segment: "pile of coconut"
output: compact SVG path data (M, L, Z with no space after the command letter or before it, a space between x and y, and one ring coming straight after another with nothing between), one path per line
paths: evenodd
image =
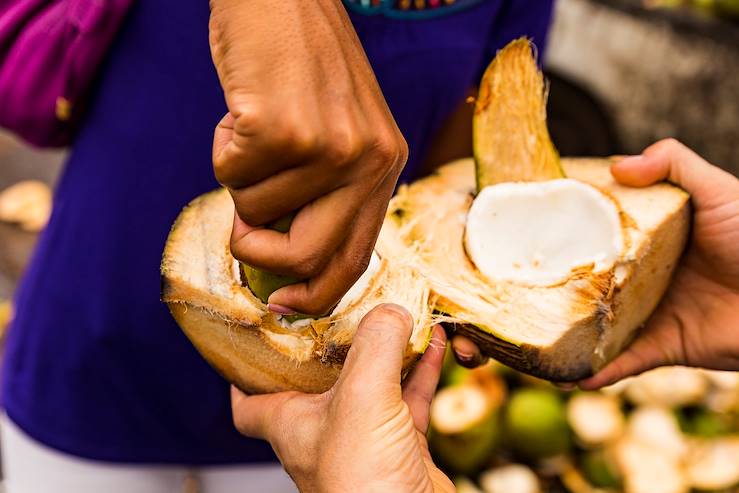
M51 214L52 202L52 194L49 186L42 182L34 180L27 180L16 183L0 192L0 221L18 225L23 230L35 233L41 231L45 226Z
M571 493L645 493L734 492L739 490L739 374L677 367L657 369L598 392L563 393L547 383L493 363L483 368L467 370L447 359L441 385L432 406L429 442L435 461L454 477L460 493L542 493L546 491L567 491Z
M389 301L405 306L414 316L415 329L407 350L406 365L409 369L427 347L431 326L437 322L476 341L484 353L520 371L549 380L572 382L591 375L617 354L652 313L664 293L686 241L689 224L689 197L683 190L666 183L639 189L621 187L609 173L609 160L585 158L560 159L546 127L546 88L529 42L521 38L500 51L482 78L474 116L474 157L443 166L434 175L401 188L391 201L370 268L332 313L287 319L268 311L265 301L272 291L290 280L240 264L228 250L234 205L225 189L196 198L179 216L168 239L162 262L162 297L185 332L204 357L230 381L250 392L269 392L290 389L318 392L328 389L336 379L359 320L378 303ZM289 221L273 225L274 229L289 228Z

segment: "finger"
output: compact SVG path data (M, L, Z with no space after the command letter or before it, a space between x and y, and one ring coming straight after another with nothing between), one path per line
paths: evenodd
M355 334L337 385L337 392L346 391L357 397L374 399L378 395L364 395L367 393L372 394L372 389L380 388L393 392L397 391L400 399L400 381L404 356L414 323L410 313L402 307L392 304L382 304L370 311L361 321Z
M252 104L241 107L240 111L227 113L217 126L214 135L214 142L212 156L216 177L221 184L233 189L243 188L259 182L283 170L291 168L318 157L325 147L325 138L313 130L318 124L310 118L315 118L319 111L306 111L298 115L289 116L282 111L269 111L257 108ZM276 117L270 114L281 115Z
M232 254L239 260L253 267L275 273L303 279L312 277L320 273L347 236L361 206L360 194L353 188L345 187L317 200L301 209L293 220L288 233L282 233L264 228L241 227L235 228L232 234L231 247Z
M274 419L285 405L292 400L302 395L296 392L283 392L279 393L248 396L232 385L231 390L232 409L234 425L239 432L246 436L270 441L275 437L276 427L282 427L286 426L285 420Z
M565 392L569 392L573 391L577 388L577 384L576 383L566 382L552 382L553 385L558 389Z
M255 226L269 223L299 209L320 197L325 196L346 184L337 173L327 173L314 164L308 164L283 171L249 187L234 190L230 190L239 216L246 223Z
M270 296L269 302L292 308L299 313L325 313L333 307L365 271L368 264L381 227L397 175L386 177L385 183L372 194L372 200L366 203L355 222L351 225L349 235L322 272L304 282L283 287Z
M680 186L686 190L692 195L694 203L701 209L708 206L716 201L716 183L724 182L731 177L728 173L710 164L691 150L679 142L673 139L665 139L651 146L644 151L642 155L627 157L617 161L612 166L611 171L616 180L625 185L637 187L644 187L660 181L667 180Z
M427 349L406 380L403 391L403 399L409 407L416 429L425 434L428 428L429 420L429 408L437 387L442 367L446 344L446 335L441 325L436 325L433 329L432 336Z
M680 330L679 323L673 315L669 315L663 311L658 311L650 321L640 332L635 339L627 349L593 376L578 383L582 390L595 390L615 383L627 377L632 376L657 367L667 365L681 364L684 360L680 338Z
M244 124L239 125L233 114L229 112L221 120L215 129L212 152L212 158L216 179L222 184L230 188L240 188L248 186L289 167L300 162L304 158L287 151L283 143L270 143L247 131L243 128Z
M472 341L466 337L461 335L455 335L452 339L452 343L451 343L455 358L458 364L467 368L474 368L482 365L488 361L488 358L482 355L478 346Z

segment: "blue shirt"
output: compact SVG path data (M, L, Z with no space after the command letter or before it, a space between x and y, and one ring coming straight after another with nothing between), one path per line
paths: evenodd
M58 450L92 459L136 463L212 464L275 460L269 444L240 437L231 424L228 386L195 351L159 299L159 262L169 228L182 207L197 195L216 187L211 164L212 129L227 110L208 49L208 2L138 1L110 53L92 96L90 108L56 189L53 214L16 295L16 316L8 337L2 379L3 406L11 419L30 436ZM446 15L417 19L350 13L390 107L409 144L411 155L402 179L411 179L435 131L475 84L497 49L522 34L532 37L542 51L553 2L541 0L487 0Z

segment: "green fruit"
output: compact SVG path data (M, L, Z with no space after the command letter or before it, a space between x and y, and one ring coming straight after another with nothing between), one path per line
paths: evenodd
M449 435L440 433L437 429L431 428L428 437L431 451L436 461L444 466L444 469L460 474L470 474L477 471L489 462L499 442L500 437L497 413L491 413L486 420L474 427L462 433Z
M454 478L453 482L457 493L483 493L469 478L463 476L459 476L461 477Z
M678 412L677 416L680 427L683 432L690 435L694 435L707 438L711 438L729 434L732 430L729 416L724 415L700 408L688 408Z
M464 384L444 388L437 393L430 410L429 447L435 458L448 471L461 474L469 474L478 470L489 461L498 443L500 434L497 407L486 392L478 386Z
M486 71L481 82L473 120L473 149L476 165L477 188L478 192L487 186L503 182L524 181L541 181L565 177L558 154L550 138L546 121L546 90L543 76L533 55L533 46L527 39L521 38L512 42L499 52Z
M615 489L620 487L621 481L615 466L603 451L593 451L584 454L580 460L581 469L586 479L594 486L600 488L611 488Z
M735 0L715 0L715 7L719 14L725 16L733 18L739 19L739 1Z
M240 267L243 281L256 297L266 304L271 294L275 291L285 286L299 282L301 280L288 276L280 275L254 268L243 263L240 263ZM290 214L268 225L267 228L283 233L285 233L289 231L294 214Z
M566 417L565 406L559 394L551 390L536 388L524 388L514 392L505 411L504 420L505 435L513 450L520 455L529 459L539 459L553 456L566 452L570 447L571 442L569 429Z

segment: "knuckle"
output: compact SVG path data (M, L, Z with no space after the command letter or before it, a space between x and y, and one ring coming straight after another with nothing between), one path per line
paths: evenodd
M230 243L229 245L232 256L238 260L248 264L250 264L252 259L250 257L248 248L246 248L245 242L243 238L238 238L232 235L230 239Z
M404 166L408 159L409 155L409 147L405 138L401 136L400 139L400 150L398 158L398 165Z
M382 135L376 139L374 147L376 155L380 164L385 168L394 168L404 164L408 154L408 148L407 144L403 138L399 138L394 135Z
M337 131L333 133L329 141L330 143L324 152L327 162L336 167L340 168L357 160L361 155L364 147L360 139L353 130L346 130L344 131Z
M294 119L284 119L281 124L270 131L273 140L273 144L275 148L289 152L294 155L302 156L312 154L319 146L319 140L318 133L309 127Z
M667 138L662 140L661 140L654 145L655 148L661 151L667 152L669 154L673 154L682 152L686 147L678 140L674 138Z
M670 137L662 140L664 146L673 148L682 147L682 143L678 140L675 138Z
M239 217L243 222L250 226L260 226L266 222L265 213L254 201L248 200L248 197L241 193L239 197L236 201L236 210Z
M349 277L349 281L353 284L355 282L364 274L368 267L371 259L372 251L370 251L358 257L349 263L346 267L347 276Z
M234 124L234 130L238 133L244 133L257 131L263 128L265 118L264 111L256 104L250 103L238 104L235 111Z
M242 434L246 434L248 430L246 425L245 420L241 412L237 412L238 410L234 407L232 410L232 419L234 427Z
M314 251L306 251L304 252L299 252L292 261L290 268L293 273L298 277L303 278L309 278L314 277L322 271L325 262L320 252Z

